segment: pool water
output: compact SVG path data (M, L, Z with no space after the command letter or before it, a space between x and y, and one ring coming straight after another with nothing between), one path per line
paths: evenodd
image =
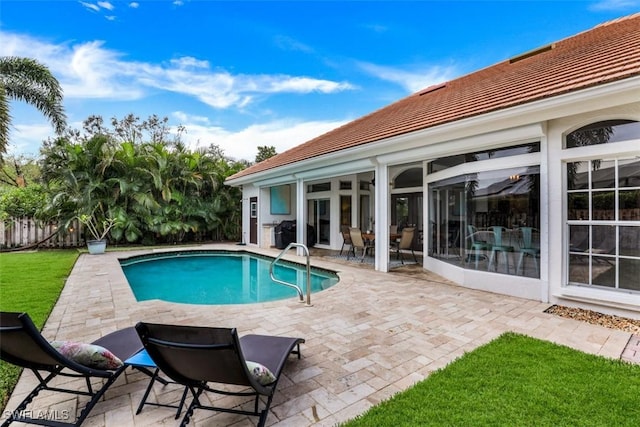
M120 260L122 269L137 300L141 301L158 299L169 302L197 304L245 304L278 300L298 297L295 289L272 281L269 272L270 265L273 259L244 252L196 251L183 251L167 253L138 256ZM297 284L306 295L306 266L280 261L274 268L274 274L277 279ZM311 292L316 292L329 288L338 282L338 276L331 271L312 268L311 275Z

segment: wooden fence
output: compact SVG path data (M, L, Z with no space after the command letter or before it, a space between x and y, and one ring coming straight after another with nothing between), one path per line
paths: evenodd
M76 220L66 233L58 232L58 223L43 223L32 218L13 218L5 221L0 221L0 250L14 249L31 247L36 245L41 248L72 248L85 246L81 224ZM211 241L222 241L226 238L220 229L215 229L206 236L197 236L196 241L208 240ZM240 227L238 224L236 233L240 236Z
M0 249L24 248L36 245L46 248L69 248L81 246L85 244L81 237L81 229L76 221L65 234L58 231L58 223L43 223L30 218L13 218L5 221L0 221Z

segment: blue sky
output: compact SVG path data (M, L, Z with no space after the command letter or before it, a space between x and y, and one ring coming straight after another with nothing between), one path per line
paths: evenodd
M640 0L552 1L296 1L201 1L197 0L115 1L1 1L0 6L0 56L20 56L34 58L45 64L62 84L68 123L77 129L89 115L100 115L107 121L132 113L144 120L152 114L169 118L170 125L186 127L183 139L192 148L217 144L229 157L254 160L259 145L272 145L281 152L430 85L452 79L591 28L600 23L640 11ZM53 134L50 125L36 109L23 103L11 102L13 120L9 154L37 155L41 142Z

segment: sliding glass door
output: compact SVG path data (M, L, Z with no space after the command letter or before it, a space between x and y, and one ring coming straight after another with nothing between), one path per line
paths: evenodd
M309 223L313 226L317 244L329 245L330 243L331 226L330 219L330 199L314 199L308 201L308 211Z

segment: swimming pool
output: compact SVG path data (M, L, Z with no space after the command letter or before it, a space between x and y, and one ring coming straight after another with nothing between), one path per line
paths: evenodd
M292 288L273 282L270 277L269 270L273 258L242 251L202 251L187 251L167 252L136 256L118 260L137 301L141 301L157 299L169 302L196 304L245 304L271 301L289 298L297 298L297 292ZM280 260L274 269L274 275L278 279L297 284L306 293L306 266L286 261ZM312 292L317 292L335 285L339 280L335 272L312 267L311 274Z

